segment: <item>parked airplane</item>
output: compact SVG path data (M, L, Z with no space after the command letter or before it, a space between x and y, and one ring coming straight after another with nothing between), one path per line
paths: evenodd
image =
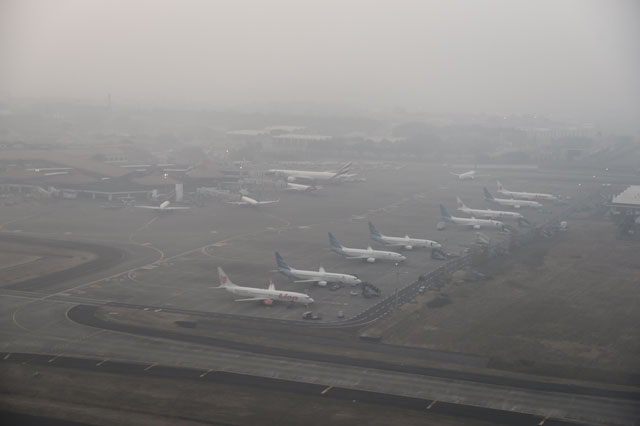
M455 217L450 215L442 204L440 204L441 214L444 221L455 224L467 226L473 229L479 229L484 226L485 227L500 229L504 229L504 223L499 221L488 219L478 219L473 217L469 218Z
M170 201L167 200L162 203L158 206L139 206L137 205L133 207L140 208L141 208L153 210L159 212L168 212L181 211L185 211L190 209L190 207L182 206L175 206L171 207L170 205Z
M376 259L387 260L391 260L396 262L400 262L406 260L405 256L399 253L389 251L373 250L369 245L367 249L348 248L341 245L330 231L329 234L331 250L349 259L364 259L369 263L374 263Z
M551 194L522 192L510 191L506 190L502 184L498 180L497 182L498 192L503 195L512 197L517 199L534 200L550 200L554 201L559 199L557 196Z
M252 198L245 195L241 195L240 201L233 202L229 201L226 203L230 204L241 205L252 206L256 206L260 205L277 203L281 200L277 199L279 200L258 201Z
M214 288L223 288L234 295L243 297L244 298L234 300L238 302L243 301L261 301L267 305L271 305L274 301L278 301L303 304L307 306L315 301L308 294L285 291L277 291L271 279L268 289L264 289L239 286L233 283L220 267L218 267L218 273L220 282L220 286Z
M402 247L408 250L415 248L425 248L429 247L434 248L438 248L442 246L438 242L426 239L411 238L407 235L404 237L396 237L386 236L379 233L373 224L369 221L369 228L372 239L384 245Z
M327 182L336 181L341 176L347 174L353 162L349 162L336 171L308 171L298 170L276 169L267 170L269 173L285 177L288 182L302 181L311 182L317 182L322 181Z
M456 176L457 176L459 180L472 180L476 177L476 173L475 169L470 171L459 174L451 172L449 173Z
M467 207L459 197L457 197L457 209L467 214L478 217L485 218L495 219L496 218L503 218L522 219L523 215L519 213L510 211L502 211L486 209L475 209Z
M285 190L289 191L304 192L313 192L321 188L320 186L311 185L299 184L288 182L287 183L287 187L286 185Z
M328 282L335 282L354 285L359 285L362 281L355 275L328 272L321 266L318 271L305 270L301 270L290 267L284 260L282 256L277 251L275 254L279 272L298 283L310 282L314 282L322 287L326 286Z
M536 201L522 200L512 199L496 198L490 193L486 187L484 187L484 197L486 201L499 205L512 207L518 209L522 207L542 208L542 204Z

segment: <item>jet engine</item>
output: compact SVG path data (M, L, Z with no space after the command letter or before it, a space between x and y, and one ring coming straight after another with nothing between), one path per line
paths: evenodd
M369 263L375 263L375 259L376 258L370 257L365 260Z
M323 287L325 287L327 285L327 281L318 281L318 286Z
M273 300L269 299L267 299L263 301L264 304L269 306L273 304Z
M288 182L295 182L296 180L297 179L293 176L288 176L287 179Z
M411 245L405 245L405 249L410 250L414 249L413 248L413 246Z

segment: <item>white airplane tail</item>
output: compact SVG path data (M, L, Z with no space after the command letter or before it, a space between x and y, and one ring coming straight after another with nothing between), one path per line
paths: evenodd
M230 279L222 269L221 267L218 267L218 272L220 284L220 287L224 288L225 287L236 287L236 286Z
M497 188L499 192L502 191L504 191L505 188L504 187L499 180L495 181L497 182Z
M457 197L457 208L460 209L466 209L467 207L459 197Z

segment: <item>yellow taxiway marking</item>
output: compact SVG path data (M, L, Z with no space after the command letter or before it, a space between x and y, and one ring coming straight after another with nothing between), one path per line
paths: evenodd
M330 389L332 389L333 386L329 386L322 391L321 392L322 395L326 394Z
M208 370L200 375L199 377L202 378L204 377L208 374L214 370L208 369L210 370Z
M547 422L545 421L549 419L549 416L547 416L543 418L538 424L540 426L544 425L545 422Z
M96 366L100 366L107 361L109 360L107 359L103 359L103 360L97 363Z
M147 371L153 367L157 365L157 363L153 363L151 364L143 370L146 371Z
M427 410L429 410L434 406L437 401L438 400L434 400L427 406Z

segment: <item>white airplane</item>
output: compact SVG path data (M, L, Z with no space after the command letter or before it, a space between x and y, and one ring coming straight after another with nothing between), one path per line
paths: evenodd
M486 227L498 229L504 229L504 223L499 221L488 219L478 219L473 217L469 218L455 217L450 215L442 204L440 204L441 214L444 221L458 225L462 225L467 226L473 229L479 229L482 227Z
M522 192L510 191L506 190L502 184L498 180L497 182L498 192L503 195L511 197L516 199L533 200L549 200L553 201L558 200L557 196L551 194Z
M367 249L348 248L341 245L330 231L329 234L331 250L349 259L364 259L369 263L374 263L376 259L385 260L391 260L396 262L400 262L406 260L406 257L399 253L389 251L373 250L369 245Z
M451 172L449 173L456 176L457 176L459 180L472 180L476 177L476 173L475 169L470 171L459 174Z
M323 181L326 182L337 181L340 176L347 174L353 162L348 162L336 171L308 171L298 170L276 169L268 170L268 173L285 177L288 182L302 181L313 182Z
M426 239L411 238L407 235L404 237L396 237L386 236L379 233L373 224L369 221L369 228L372 239L384 245L402 247L408 250L415 248L438 248L442 246L438 242Z
M167 200L162 203L158 206L139 206L137 205L133 207L153 210L159 212L168 212L181 211L185 211L190 209L190 207L182 206L170 206L170 201Z
M284 260L282 256L277 251L275 254L278 268L277 271L298 283L314 282L322 287L326 286L328 282L335 282L347 284L354 286L360 284L362 281L355 275L328 272L327 273L321 265L318 271L305 270L301 270L290 267Z
M245 301L261 301L267 305L271 305L275 301L303 304L307 306L315 301L308 294L285 291L277 291L271 279L268 289L264 289L240 286L233 283L220 267L218 267L218 273L220 282L220 286L214 288L223 288L234 295L243 297L244 298L234 300L238 302Z
M39 168L27 169L28 171L43 172L68 172L74 168L66 167L49 167L47 168Z
M496 198L490 193L486 187L484 187L484 197L487 202L493 203L499 205L511 207L518 209L522 207L542 208L542 204L536 201L522 200L512 199Z
M228 201L227 203L236 205L255 206L269 204L277 203L281 200L278 200L258 201L252 198L245 195L241 195L240 201L232 202Z
M295 183L287 182L287 187L286 185L285 190L289 191L302 192L313 192L321 188L320 186L311 185L299 184Z
M519 213L510 211L504 211L485 209L475 209L467 207L459 197L457 197L457 210L461 211L472 216L477 216L477 217L493 219L497 218L501 218L524 219L523 215Z

